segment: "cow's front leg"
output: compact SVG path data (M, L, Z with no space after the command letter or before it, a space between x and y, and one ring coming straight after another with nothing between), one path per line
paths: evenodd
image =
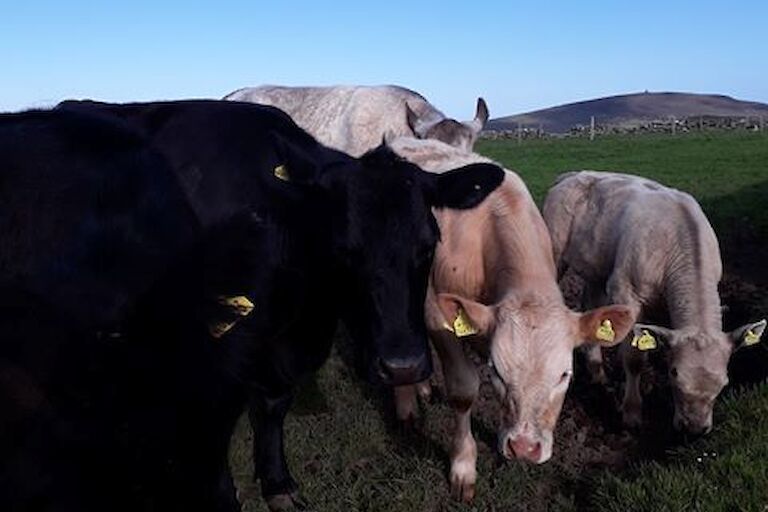
M450 333L437 333L432 336L443 370L448 401L455 412L455 426L450 457L451 461L450 477L451 493L455 499L465 502L471 501L475 495L477 447L471 431L471 409L479 391L479 378L474 364L466 357L461 343Z
M469 502L474 498L477 475L476 469L477 453L477 446L471 431L471 402L462 402L450 401L456 413L456 420L451 457L450 481L451 485L451 494L454 499L464 502Z
M583 350L586 357L586 365L593 384L606 385L608 382L603 363L602 346L595 344L587 344ZM592 283L586 282L582 292L581 306L583 311L587 311L608 304L607 298L605 292L605 285L602 283Z
M625 376L625 389L623 401L621 406L623 423L627 428L639 428L642 423L642 411L641 374L646 362L646 357L645 353L635 349L625 342L621 348L621 353Z
M306 508L304 501L299 497L298 486L291 476L286 463L284 452L283 423L293 398L293 392L291 391L276 397L256 396L252 398L249 415L254 437L253 442L254 478L260 478L262 493L270 509L274 511L291 510L295 509L302 510Z
M639 428L642 423L642 398L640 384L641 374L646 364L646 353L631 347L628 337L620 346L620 351L625 377L625 385L624 396L621 407L623 423L627 428ZM639 317L641 310L640 303L635 297L632 285L622 279L610 278L607 285L607 293L610 303L623 304L630 307L636 322Z

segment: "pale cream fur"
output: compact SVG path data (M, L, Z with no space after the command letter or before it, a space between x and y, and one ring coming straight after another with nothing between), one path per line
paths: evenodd
M652 314L659 311L666 312L671 323L666 329L649 325L667 348L675 401L675 426L697 432L708 431L712 425L712 407L716 397L727 382L727 363L742 330L730 335L722 331L721 303L717 288L722 274L721 257L715 233L698 204L690 195L641 177L612 173L582 171L562 175L545 200L543 214L552 236L554 254L561 272L570 269L585 279L587 286L583 306L593 306L609 302L619 302L629 305L641 321L658 321ZM622 350L627 379L623 409L625 423L634 427L640 424L642 398L640 394L639 375L643 365L644 353L626 346ZM601 359L598 348L589 355L598 381L604 378L599 366Z
M224 100L250 102L275 106L288 114L301 127L310 133L323 144L357 157L381 144L385 136L407 136L432 137L430 130L448 118L418 93L398 86L349 86L303 87L267 86L240 89L225 96ZM484 120L478 119L464 123L450 122L451 140L467 150L471 149L478 134L487 119L487 111ZM408 125L406 103L416 116L415 126Z
M550 239L546 226L523 181L512 171L506 170L504 182L478 206L470 210L435 210L442 236L434 258L425 308L426 322L444 372L447 395L457 414L457 425L451 458L451 483L454 496L467 502L474 495L476 451L469 424L471 406L477 395L479 381L477 371L466 352L474 350L487 357L488 364L494 368L494 383L503 404L500 433L500 450L507 457L524 456L538 463L546 461L552 454L552 433L570 380L573 348L590 338L582 333L582 321L593 317L572 312L565 305L557 283ZM488 159L472 153L463 152L436 141L401 138L390 142L390 147L401 156L430 172L444 172L472 163L491 163ZM461 340L444 327L450 321L439 303L446 292L467 300L467 311L482 311L490 319L487 326L480 325L482 335ZM632 325L627 308L616 308L611 312L624 314L623 333ZM515 443L534 448L522 455L511 450Z

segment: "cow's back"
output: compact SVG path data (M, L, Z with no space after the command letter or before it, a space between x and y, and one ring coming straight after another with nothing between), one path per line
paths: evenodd
M290 115L298 125L309 132L323 144L354 156L359 156L382 143L384 135L403 136L414 136L406 121L406 104L425 122L439 121L445 116L417 93L401 87L389 86L350 86L304 87L266 86L241 89L225 96L226 100L251 102L275 106Z
M490 300L507 289L519 283L523 274L547 275L556 291L550 237L545 224L523 180L514 172L506 169L504 181L477 206L467 210L436 209L435 213L441 232L441 239L436 249L433 265L432 286L437 293L444 292L456 293L479 300ZM489 159L475 153L468 153L436 140L421 140L405 137L394 140L391 144L395 152L429 172L442 173L458 167L475 163L495 163ZM441 328L442 319L438 321L434 328ZM441 318L435 309L436 319Z
M583 171L563 175L548 194L543 207L544 218L552 233L555 254L561 267L563 263L588 280L603 281L616 271L627 273L628 277L639 284L662 282L671 260L683 252L700 261L702 266L718 276L721 272L720 255L716 236L699 205L690 195L641 177L614 173Z

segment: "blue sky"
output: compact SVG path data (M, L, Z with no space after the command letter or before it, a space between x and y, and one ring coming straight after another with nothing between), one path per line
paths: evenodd
M418 90L446 113L459 119L472 117L476 96L485 96L494 117L595 97L647 90L716 93L768 103L768 1L590 1L399 1L270 1L205 2L168 0L115 2L4 0L0 6L0 111L47 106L67 98L89 98L110 101L129 101L202 97L217 98L240 87L267 83L296 85L396 83Z

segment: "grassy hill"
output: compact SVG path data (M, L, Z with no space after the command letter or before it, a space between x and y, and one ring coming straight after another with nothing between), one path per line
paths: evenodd
M595 116L597 123L604 125L631 125L658 119L666 119L673 116L679 119L698 116L733 117L749 116L756 117L763 116L768 122L768 104L736 100L727 96L668 92L658 93L645 93L622 95L577 102L522 114L493 119L487 124L486 130L516 130L519 124L530 127L537 127L541 125L544 131L551 133L566 133L572 127L578 124L587 125L590 121L590 116Z

